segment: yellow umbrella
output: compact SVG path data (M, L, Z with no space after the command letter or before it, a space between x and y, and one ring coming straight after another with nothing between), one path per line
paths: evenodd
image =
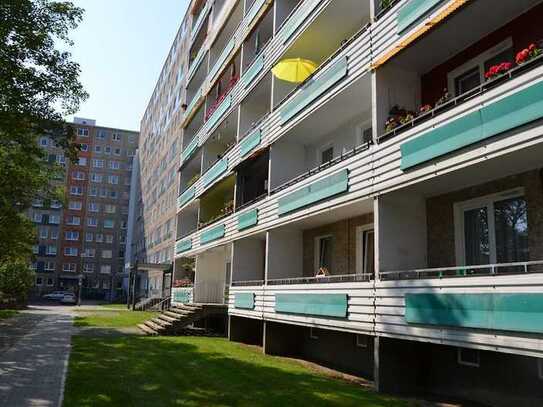
M312 61L300 58L293 58L291 59L286 59L279 62L272 70L275 77L282 80L295 83L301 83L316 71L317 65Z

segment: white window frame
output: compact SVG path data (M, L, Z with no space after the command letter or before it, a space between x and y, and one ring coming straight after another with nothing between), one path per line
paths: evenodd
M357 334L356 335L356 346L362 348L368 348L369 344L369 338L367 335ZM361 338L363 338L363 341L361 341Z
M320 261L319 257L320 253L320 243L321 239L330 238L334 241L334 235L332 234L323 234L325 235L316 236L314 239L314 274L316 274L319 270L319 265ZM333 271L331 270L327 270L331 273ZM333 268L333 263L332 266Z
M491 264L496 264L497 260L496 235L495 230L494 203L498 201L514 198L525 197L525 192L523 187L519 187L497 193L483 196L470 200L453 203L454 213L455 241L456 260L458 265L466 266L465 238L464 212L474 209L486 206L487 210L489 233L490 256L489 260Z
M323 152L331 148L332 150L332 157L330 161L334 160L336 149L335 143L333 142L329 142L325 144L320 146L317 150L317 165L323 165L324 163L322 159L322 156Z
M460 66L451 71L447 74L448 88L451 95L456 95L455 80L460 76L466 73L477 66L479 67L480 81L483 84L485 80L484 75L485 74L484 67L485 62L504 51L513 47L513 42L511 37L508 38L487 50Z
M372 123L371 119L370 119L359 122L355 126L356 138L356 142L357 142L356 146L361 146L363 143L363 139L364 131L368 129L372 129L372 140L373 138L373 134Z
M375 232L374 225L372 222L371 224L361 225L356 227L356 274L364 274L366 273L373 274L375 270L367 271L367 262L366 264L367 257L367 253L362 253L362 249L363 237L364 233L369 231L373 231L374 235L374 250L375 248ZM367 247L364 247L364 251L366 251ZM374 260L375 258L375 252L374 254Z
M314 340L318 340L319 338L319 336L315 334L314 330L317 328L311 327L309 329L309 338Z
M471 351L475 351L477 355L477 362L473 363L475 362L466 361L462 359L462 351L466 349L467 348L457 348L457 363L460 365L479 368L480 366L480 351L477 349L468 349Z

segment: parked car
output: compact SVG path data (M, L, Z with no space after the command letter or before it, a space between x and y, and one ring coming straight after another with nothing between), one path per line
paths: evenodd
M46 294L42 296L43 299L60 301L61 300L62 300L65 295L70 293L66 291L54 291L54 292Z
M72 305L77 303L77 299L74 293L66 293L60 301L62 304L66 304L67 305L72 304Z

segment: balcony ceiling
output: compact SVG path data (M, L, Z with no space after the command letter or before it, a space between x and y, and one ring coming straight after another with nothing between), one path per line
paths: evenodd
M454 56L463 50L517 17L541 2L541 0L518 0L510 1L479 0L471 2L438 27L401 53L393 62L405 69L421 73L425 73Z

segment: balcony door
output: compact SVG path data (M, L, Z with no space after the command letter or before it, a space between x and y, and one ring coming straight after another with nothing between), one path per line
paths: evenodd
M458 264L463 265L477 265L529 261L527 205L522 188L455 204L456 251Z
M373 274L375 266L374 261L375 248L374 235L374 228L373 223L369 225L360 226L357 228L356 241L356 274Z

